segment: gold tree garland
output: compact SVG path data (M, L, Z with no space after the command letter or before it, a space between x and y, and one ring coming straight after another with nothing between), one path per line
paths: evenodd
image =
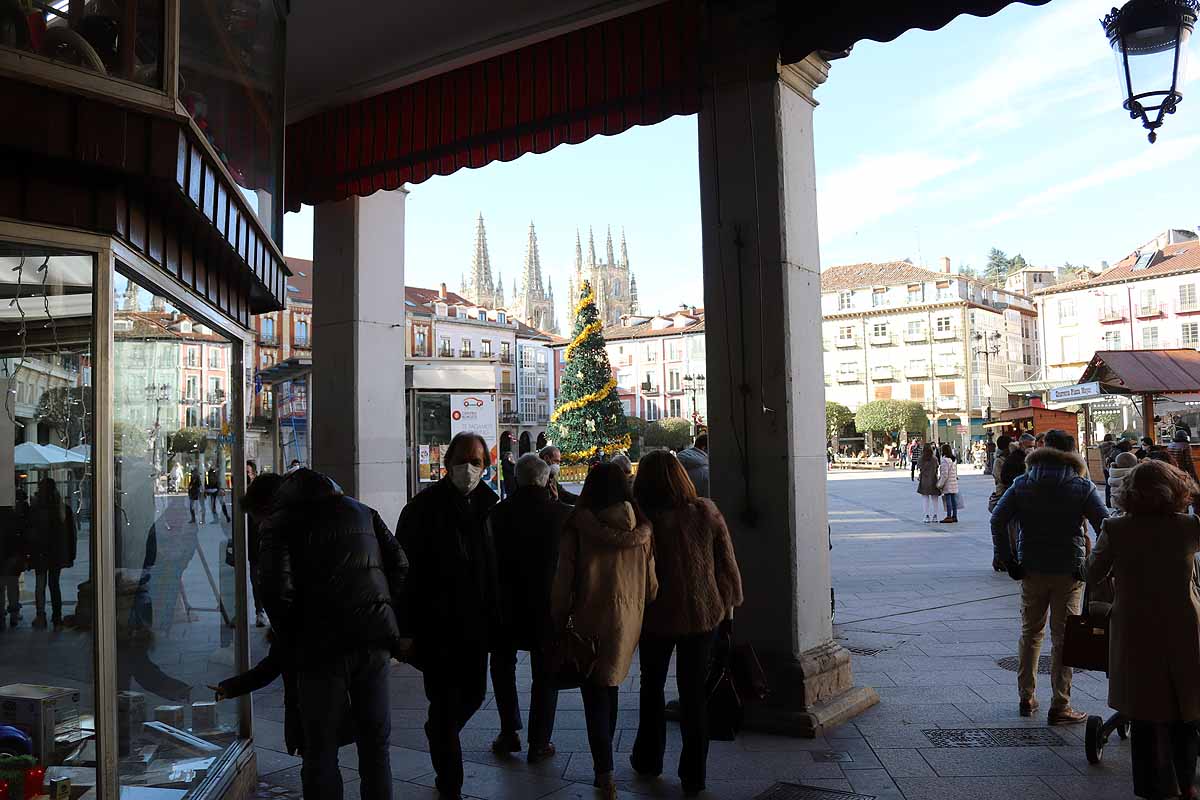
M628 450L632 444L631 436L627 433L620 440L601 447L594 446L587 449L566 454L563 454L563 458L574 461L580 461L590 458L598 453L602 453L608 455L624 450Z
M570 361L574 352L590 335L600 333L603 329L603 325L599 320L584 327L579 334L568 346L565 351L564 355L565 361Z
M616 378L611 378L600 390L581 397L575 400L564 403L557 408L551 416L551 421L555 423L563 413L581 408L591 403L604 399L616 387L617 383Z
M596 298L594 289L591 289L588 295L581 299L578 304L574 307L573 316L578 316L584 307L595 302Z

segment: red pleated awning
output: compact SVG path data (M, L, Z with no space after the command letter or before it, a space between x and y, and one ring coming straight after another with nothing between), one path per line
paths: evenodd
M543 153L563 143L577 144L599 134L614 135L636 125L651 125L675 115L696 113L700 108L701 82L699 51L701 13L696 0L674 0L579 30L289 124L286 139L286 208L361 196L496 161L509 161L527 153Z

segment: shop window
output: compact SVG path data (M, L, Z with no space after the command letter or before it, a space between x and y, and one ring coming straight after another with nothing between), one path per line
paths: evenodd
M113 560L116 571L116 681L121 757L118 775L122 786L192 788L205 776L187 736L201 739L210 759L236 742L239 723L237 702L208 703L212 693L206 688L228 677L236 660L233 622L245 619L245 610L237 605L235 569L225 563L225 549L240 513L233 488L234 442L226 428L226 388L231 386L233 343L209 341L204 347L219 354L222 375L209 377L206 396L188 410L186 421L208 425L202 431L176 437L181 420L142 393L122 391L124 382L138 387L146 381L127 367L139 351L158 345L159 332L136 322L132 327L114 335L114 396L112 412L115 465L112 487L116 521ZM182 316L188 313L118 272L113 279L116 293L136 292L141 308L155 302ZM190 503L186 489L197 481L207 488L200 501Z
M75 368L51 370L49 366L67 355L90 360L94 313L93 292L94 257L37 248L19 248L0 243L0 281L5 297L21 297L20 303L0 302L0 386L5 394L0 406L0 448L13 457L0 479L0 602L6 628L0 636L0 724L29 724L6 716L7 700L49 698L55 719L33 739L34 757L54 774L63 770L78 749L89 753L70 762L74 784L84 789L96 781L93 602L95 537L92 493L94 401L89 372ZM148 369L140 371L138 396L144 400ZM30 549L34 558L22 564L3 558L6 554L22 561ZM25 390L15 396L8 390L15 386Z

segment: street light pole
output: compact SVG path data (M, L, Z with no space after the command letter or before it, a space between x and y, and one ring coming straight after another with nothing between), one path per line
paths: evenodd
M698 407L697 398L698 392L704 387L706 380L706 376L702 374L693 375L691 374L686 374L683 379L684 390L691 393L693 410L691 415L692 431L692 435L695 436L697 431L697 423Z
M972 334L973 340L984 343L972 349L973 355L977 357L982 354L985 361L985 376L987 389L985 418L990 421L992 410L991 405L992 401L990 364L990 355L998 356L1001 348L999 341L1002 335L993 330L985 335L982 331L977 331Z

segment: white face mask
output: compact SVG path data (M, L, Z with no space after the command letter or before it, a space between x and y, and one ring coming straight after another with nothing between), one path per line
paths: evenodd
M557 480L559 474L560 468L560 464L556 463L549 465L550 475L551 480Z
M483 468L470 464L465 463L456 465L450 468L450 479L454 486L463 494L470 494L480 482L483 472Z

